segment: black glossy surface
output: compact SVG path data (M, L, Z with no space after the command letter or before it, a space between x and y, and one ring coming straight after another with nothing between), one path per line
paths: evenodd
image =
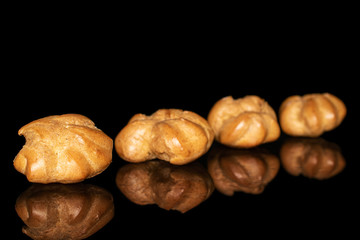
M32 46L20 46L16 56L11 58L9 84L3 90L2 105L4 135L2 176L6 177L2 182L6 190L4 194L5 229L10 239L28 239L21 231L23 223L14 210L16 199L33 184L13 168L12 161L25 142L24 138L17 135L17 131L28 122L45 116L68 113L78 113L89 117L97 126L113 139L135 113L151 114L160 108L178 108L193 111L205 117L214 103L222 97L230 95L237 98L252 94L262 97L277 111L282 101L290 95L323 92L330 92L344 101L349 111L342 124L334 130L324 134L322 138L338 145L346 162L345 170L333 177L322 181L301 176L292 176L280 165L277 175L265 188L263 193L256 195L239 192L230 197L215 190L207 200L185 213L164 210L155 205L139 206L128 200L116 186L115 180L118 170L126 164L114 151L112 163L104 173L83 182L103 188L112 194L115 207L115 216L107 225L89 239L122 239L142 237L171 238L175 236L187 238L193 237L202 238L221 233L224 239L234 238L283 237L290 239L297 237L318 237L322 239L335 235L342 237L355 229L350 225L357 219L359 207L357 194L359 170L358 157L359 152L357 116L359 94L352 73L355 64L344 54L350 51L346 40L341 43L325 38L317 39L316 44L311 41L277 42L264 46L260 41L246 54L225 47L209 53L214 43L208 45L201 43L199 48L168 45L159 47L172 50L160 53L150 45L137 44L129 50L126 43L119 48L127 50L124 56L120 50L111 54L113 49L105 48L105 53L91 51L90 44L79 48L57 48L53 45L37 47L43 50L40 54ZM281 146L288 137L283 133L276 142L261 146L278 157ZM196 160L206 168L209 153ZM351 215L355 215L355 220L349 220ZM219 143L214 143L212 150Z
M344 170L332 178L324 180L311 179L303 176L292 176L281 166L276 176L265 188L262 194L255 195L241 192L237 192L232 196L226 196L216 190L208 199L196 207L183 214L173 210L167 211L155 205L140 206L128 200L117 187L115 181L117 171L127 163L118 157L114 150L112 163L104 173L83 182L104 188L113 195L115 208L115 217L103 228L89 239L111 239L120 238L128 234L141 235L145 233L150 236L165 236L170 232L184 236L196 234L200 236L214 232L221 232L225 234L261 234L265 232L274 236L287 235L283 230L289 230L295 235L320 234L328 234L330 230L338 233L347 232L349 222L348 214L358 210L355 194L358 182L357 153L356 146L350 137L354 132L352 125L354 109L350 98L345 91L339 91L337 95L344 100L348 107L348 115L341 126L331 132L325 133L322 138L338 145L346 162ZM15 202L19 195L31 186L24 176L17 172L12 166L13 159L24 143L24 139L16 134L20 127L30 121L47 115L74 112L84 114L93 120L99 128L113 138L133 114L139 112L150 114L158 108L167 107L182 108L194 111L206 117L206 113L219 95L233 94L235 98L248 94L258 94L264 98L277 110L281 99L286 97L285 91L275 96L264 89L257 91L254 87L250 90L230 88L214 95L215 90L208 91L209 96L203 93L199 96L191 92L182 96L186 101L181 101L179 92L160 97L161 90L157 90L156 98L152 98L151 94L139 95L125 95L111 91L110 96L92 97L90 92L81 94L73 104L69 101L62 103L57 101L54 105L40 104L41 98L30 107L13 115L13 121L9 128L11 143L6 150L6 187L10 187L6 200L6 212L12 235L19 239L26 239L21 230L23 223L14 210ZM279 152L284 142L290 138L283 133L278 141L260 146L279 158ZM196 161L206 168L209 154L220 144L215 143L208 153ZM108 104L112 107L101 108L100 104ZM127 102L135 99L136 103ZM329 92L337 89L331 88ZM129 91L134 88L129 86ZM326 91L326 87L320 89ZM320 90L316 88L312 92Z

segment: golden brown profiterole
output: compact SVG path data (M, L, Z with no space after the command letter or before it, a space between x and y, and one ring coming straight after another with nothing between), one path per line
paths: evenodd
M323 134L324 132L332 130L341 124L346 115L347 110L345 104L337 97L329 93L315 93L313 94L307 94L303 96L299 96L297 95L291 96L284 100L279 109L279 118L281 129L287 134L292 136L313 137L317 137Z
M124 128L120 131L115 140L115 148L119 156L123 159L130 162L141 162L153 159L159 159L164 160L176 165L181 165L186 164L195 160L207 152L212 144L214 137L213 131L206 120L194 112L177 109L160 109L151 115L147 116L143 114L137 114L132 117Z
M102 172L108 167L112 160L112 155L113 143L112 139L99 129L95 125L89 118L79 114L65 114L45 117L31 122L22 127L18 133L26 138L26 143L14 159L14 166L16 170L25 175L30 182L43 183L52 183L56 182L65 183L75 183L94 176Z
M254 95L250 95L234 100L232 96L225 97L216 102L210 111L208 117L208 122L213 129L215 134L215 139L221 143L228 146L238 148L248 148L257 146L263 143L272 142L279 138L280 134L280 129L275 112L269 104L263 99Z

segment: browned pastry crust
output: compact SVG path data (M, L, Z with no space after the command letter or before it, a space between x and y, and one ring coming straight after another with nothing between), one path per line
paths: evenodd
M286 134L294 136L299 136L316 137L339 126L345 117L347 110L345 104L340 99L333 95L328 93L321 94L309 94L302 96L293 96L289 97L281 104L279 112L279 119L281 128Z
M292 139L288 139L282 146L280 150L280 156L282 165L287 172L294 176L303 175L307 177L322 180L330 178L340 173L345 167L346 163L344 158L341 153L340 148L335 144L320 138L313 139L299 138Z
M33 239L39 240L78 239L85 239L92 235L107 224L114 217L114 209L113 198L111 194L105 190L97 186L80 184L69 185L57 184L49 184L45 185L39 184L34 184L27 190L18 197L15 208L17 213L26 225L22 229L24 233Z
M182 166L176 166L160 160L154 160L137 164L129 164L119 169L116 178L116 184L121 191L128 199L137 204L141 205L152 204L156 204L161 208L168 210L172 209L184 213L197 206L208 198L212 193L214 189L213 183L211 178L205 169L199 163L192 163Z
M221 99L217 102L215 104L210 111L208 117L208 122L214 131L216 140L225 145L233 147L246 148L253 147L263 143L274 141L280 136L280 128L278 124L276 114L269 104L264 100L256 96L246 96L242 98L234 100L230 95Z
M259 194L263 192L266 185L274 179L277 174L280 167L280 160L274 155L269 153L264 150L254 148L249 150L241 149L217 148L211 151L208 161L208 170L214 182L215 188L224 195L231 196L237 191L253 194Z
M150 116L139 114L134 115L126 126L120 131L115 140L115 148L120 157L129 162L141 162L156 158L168 161L173 164L180 165L188 163L198 158L209 150L214 138L213 131L205 119L198 115L192 112L175 109L160 109Z
M18 133L26 137L26 143L14 159L14 166L16 170L24 174L30 182L45 183L59 182L64 183L71 183L78 182L96 175L105 170L111 162L112 156L113 141L99 129L95 127L94 123L86 117L78 114L64 114L66 115L51 116L36 120L22 127Z

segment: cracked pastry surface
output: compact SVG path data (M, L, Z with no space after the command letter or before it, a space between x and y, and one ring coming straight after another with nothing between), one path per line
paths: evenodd
M280 128L278 124L276 114L270 105L265 100L253 95L249 95L238 99L234 99L230 96L225 97L216 102L210 111L208 117L208 122L214 131L216 140L223 144L231 147L246 148L253 147L268 142L275 141L280 135Z
M142 114L137 114L133 116L125 127L120 131L115 140L115 148L120 157L125 160L131 162L141 162L157 158L178 165L186 164L196 159L207 152L213 142L214 136L213 132L207 121L199 115L193 112L176 109L161 109L149 116Z
M65 114L46 117L34 121L22 127L18 133L26 138L26 143L14 159L14 166L16 170L24 174L30 182L45 183L51 183L55 182L66 183L70 183L79 182L87 178L93 177L106 169L111 162L113 143L112 139L95 126L95 124L88 118L82 115L76 114Z
M320 93L315 93L313 94L307 94L303 96L291 96L284 100L280 107L279 114L280 125L282 129L286 134L294 136L317 137L323 134L324 132L332 130L341 124L346 115L347 110L345 104L337 97L329 93L318 94Z

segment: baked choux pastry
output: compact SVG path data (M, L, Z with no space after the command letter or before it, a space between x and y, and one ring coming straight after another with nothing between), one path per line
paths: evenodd
M137 114L133 116L125 127L120 131L115 140L115 148L120 157L125 160L131 162L141 162L157 158L163 160L168 161L173 164L180 165L188 163L198 158L209 150L214 138L213 131L206 120L197 114L189 111L185 111L177 109L161 109L149 116L142 114Z
M121 192L131 201L138 205L156 204L161 208L167 210L176 210L184 213L197 206L207 199L213 193L214 187L211 177L204 167L200 163L196 162L180 166L174 165L164 161L158 160L154 160L136 164L132 163L128 164L119 169L116 178L116 183Z
M280 156L283 168L290 174L296 176L302 175L306 177L321 180L330 178L341 172L345 167L346 163L339 146L334 143L332 143L320 138L312 138L308 139L304 138L293 138L287 140L281 147L280 152Z
M16 170L25 175L30 182L45 183L51 183L55 182L66 183L75 183L94 176L102 172L108 167L112 160L112 155L113 143L112 139L95 126L93 122L87 117L77 114L65 114L42 118L34 121L22 127L18 133L26 138L26 143L14 159L14 166Z
M340 125L346 115L347 110L345 104L337 97L329 93L324 93L322 94L309 94L302 96L292 96L287 98L281 105L279 111L279 119L282 130L287 134L293 136L317 137L321 135L326 131L330 131Z
M246 148L254 147L263 143L275 141L280 135L280 128L278 124L276 114L270 105L264 100L257 96L250 95L252 96L247 96L234 100L231 96L225 97L216 102L210 111L208 117L208 122L214 131L216 140L223 144L231 147Z

